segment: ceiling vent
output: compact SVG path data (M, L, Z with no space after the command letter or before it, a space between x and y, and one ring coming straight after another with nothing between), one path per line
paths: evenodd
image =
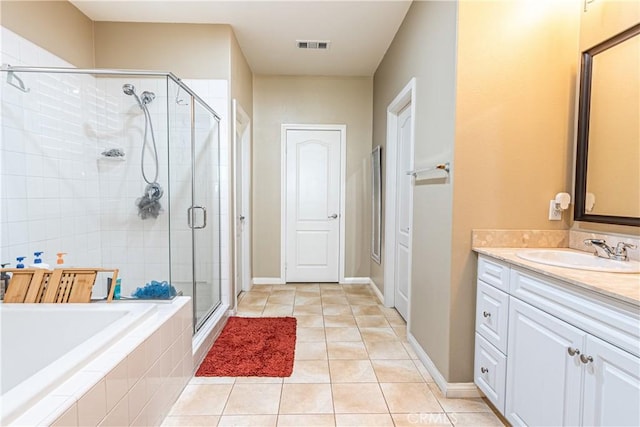
M297 48L302 49L307 49L328 50L330 43L330 41L324 40L296 40Z

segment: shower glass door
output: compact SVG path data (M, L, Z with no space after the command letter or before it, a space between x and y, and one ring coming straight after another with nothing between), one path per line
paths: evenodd
M218 126L217 122L210 112L194 99L193 108L193 129L192 150L193 180L192 184L193 194L193 203L191 207L189 216L192 222L195 289L194 323L197 330L206 320L220 302L220 263L219 200L218 196L219 184L218 155Z
M182 295L191 296L193 300L194 328L196 332L220 303L220 258L219 179L218 156L219 142L218 123L214 116L198 100L187 93L175 82L168 79L168 114L170 146L170 158L171 198L170 202L171 270L172 283Z

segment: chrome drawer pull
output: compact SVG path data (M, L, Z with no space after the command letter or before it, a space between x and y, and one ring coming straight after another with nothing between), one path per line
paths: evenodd
M570 347L569 346L567 350L569 355L572 356L578 355L580 354L580 350L576 348L575 350L574 348Z

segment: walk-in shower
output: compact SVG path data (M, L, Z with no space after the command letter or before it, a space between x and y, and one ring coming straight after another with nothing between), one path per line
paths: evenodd
M91 69L18 67L3 66L0 78L2 117L0 220L0 262L15 264L18 257L32 258L34 252L44 251L45 262L55 266L55 253L67 253L66 266L120 268L122 298L132 298L132 294L161 298L171 296L156 292L162 286L193 298L196 330L212 314L221 301L220 162L220 117L192 88L171 73ZM94 287L94 299L106 295L107 284L99 280Z

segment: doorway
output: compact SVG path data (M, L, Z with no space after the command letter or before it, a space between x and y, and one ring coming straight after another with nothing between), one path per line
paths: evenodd
M411 281L413 192L411 176L406 173L413 169L413 159L415 135L415 79L413 78L388 106L387 113L387 141L385 219L385 232L386 250L389 255L385 257L384 268L384 295L385 305L395 308L408 323L410 317Z
M251 171L251 123L250 118L240 104L234 98L233 103L233 155L235 172L234 177L234 234L235 238L234 267L235 298L243 291L249 291L251 286L251 253L250 249L251 223L250 211Z
M345 187L344 182L345 171L346 125L283 125L282 132L283 167L282 180L282 211L283 215L281 235L282 277L284 282L306 283L311 282L342 282L344 277L344 216L343 212Z

